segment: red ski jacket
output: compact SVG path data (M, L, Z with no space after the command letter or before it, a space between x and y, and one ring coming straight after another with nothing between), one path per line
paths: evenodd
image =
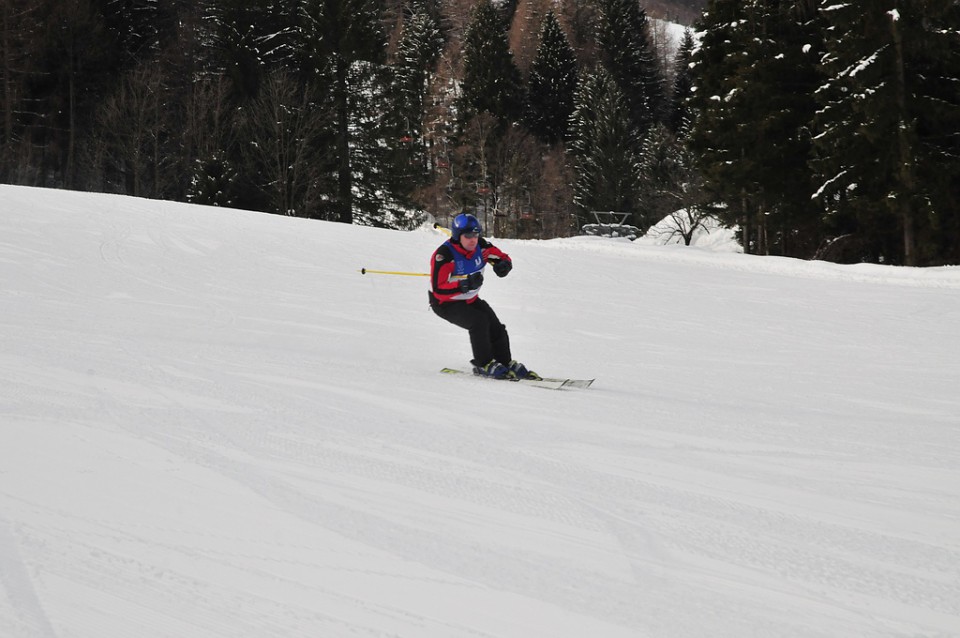
M443 244L433 253L430 272L432 287L430 294L430 304L440 304L457 301L475 302L480 288L467 292L460 292L459 282L471 273L483 271L487 262L495 263L501 260L511 261L509 256L484 238L481 237L475 250L469 253L458 243L449 240Z

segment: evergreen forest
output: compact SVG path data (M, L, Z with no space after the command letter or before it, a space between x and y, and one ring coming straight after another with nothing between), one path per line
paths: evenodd
M687 237L709 215L737 229L746 253L915 266L960 264L960 1L952 0L394 0L1 0L0 13L0 183L116 193L406 230L469 209L496 236L542 238L573 235L607 215L642 232L670 214ZM662 18L690 25L681 42L670 44Z

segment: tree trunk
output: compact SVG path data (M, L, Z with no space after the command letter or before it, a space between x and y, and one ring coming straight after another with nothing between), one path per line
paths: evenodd
M899 119L897 138L899 150L899 167L896 175L900 186L893 201L893 205L902 221L903 233L904 266L917 266L915 223L913 207L916 184L913 164L914 160L908 134L909 120L906 97L907 93L902 33L899 28L899 20L892 16L890 21L895 53L895 73L896 103Z
M337 118L338 189L338 209L339 221L348 224L353 224L352 197L352 177L349 142L349 116L347 83L348 63L343 57L338 55L336 63L335 94Z
M68 79L68 138L66 158L65 175L65 185L67 189L73 189L75 181L75 159L76 137L76 66L74 62L74 55L71 51L71 60Z
M3 111L3 132L0 141L0 147L12 144L13 116L12 66L11 61L12 56L10 39L10 28L8 13L11 9L4 4L0 11L0 48L3 56L2 75L2 85L0 85L0 101ZM6 160L0 166L0 177L4 174L6 167Z

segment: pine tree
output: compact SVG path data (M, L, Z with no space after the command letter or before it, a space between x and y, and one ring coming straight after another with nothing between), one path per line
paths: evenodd
M649 233L656 232L659 239L672 244L678 236L685 245L690 245L695 235L700 231L708 228L708 223L714 220L707 207L703 206L703 190L700 175L695 169L691 151L664 125L656 125L645 139L642 155L643 189L643 205L649 220L657 225L664 220L670 221L665 227L647 229Z
M394 64L396 99L395 111L396 127L401 133L393 161L400 167L404 190L408 193L425 182L428 176L427 156L428 150L424 132L425 103L434 69L442 51L444 40L439 24L429 7L416 2L411 8L405 19L397 47L396 60Z
M300 30L302 41L298 43L298 50L303 54L302 68L312 71L312 82L319 86L328 84L334 123L332 138L333 171L336 175L336 191L330 195L329 205L332 215L341 222L353 224L355 175L365 167L353 165L358 146L353 140L362 129L357 128L357 120L364 115L351 110L351 100L360 101L359 91L373 79L385 60L385 36L381 26L382 6L380 0L305 0L303 16L304 20Z
M414 4L404 22L397 48L395 68L399 108L406 127L406 132L413 136L419 135L420 121L423 115L425 95L429 85L430 74L441 54L444 40L438 21L427 8Z
M819 212L811 197L813 191L811 170L812 144L809 126L816 110L814 93L821 80L817 65L822 43L820 24L814 11L807 12L797 0L752 0L746 3L746 18L749 35L744 58L750 61L740 72L741 90L733 100L740 110L740 133L753 151L746 155L741 167L755 186L754 196L760 207L758 246L761 252L798 257L813 257L821 238Z
M671 214L677 214L677 219L683 218L687 223L685 237L688 243L691 236L708 212L700 207L702 195L700 180L690 152L664 124L654 126L644 140L641 156L642 181L642 203L648 224L654 224Z
M119 65L122 70L129 70L146 60L157 60L162 50L175 40L178 23L176 3L170 0L162 2L155 0L105 0L104 17L107 30L115 41Z
M574 53L554 13L549 11L543 21L538 48L531 69L529 81L529 108L527 121L530 128L539 138L549 143L554 143L563 139L566 133L572 111L577 78L576 65Z
M407 133L389 114L394 107L393 78L390 67L368 63L359 63L352 66L350 85L355 89L350 92L348 104L350 114L352 183L355 194L353 200L354 222L363 225L404 229L410 229L422 222L423 215L410 205L408 195L417 181L411 178L404 154L396 152L407 144L400 139Z
M947 264L960 265L960 189L956 188L960 181L960 27L960 3L948 0L936 0L926 4L925 17L920 21L924 32L914 44L918 45L916 84L918 149L924 166L917 171L923 180L923 189L930 201L929 215L925 217L917 235L919 262L927 264Z
M704 186L715 213L727 224L739 226L743 234L750 235L753 207L747 199L747 186L737 168L746 155L750 151L737 131L737 112L732 101L738 88L737 79L745 36L742 31L744 13L741 0L710 0L707 8L695 27L701 34L701 42L693 57L691 67L693 91L688 103L694 115L694 124L686 141L696 160L697 166L704 179ZM750 251L749 241L742 240L746 250Z
M700 48L694 56L693 75L696 88L689 102L697 116L689 140L708 190L724 221L740 227L745 251L763 254L776 253L797 256L811 256L818 242L819 232L815 208L810 204L811 178L808 163L812 151L808 130L815 107L812 94L817 84L816 59L818 32L809 16L799 14L800 5L790 0L751 0L744 2L713 0L699 27L705 32Z
M43 27L40 6L31 0L11 0L0 3L0 183L30 183L33 169L28 160L32 153L29 137L30 114L36 109L27 107L31 100L30 90L31 78L36 78L40 55Z
M823 65L828 80L818 93L821 107L817 120L817 167L821 184L816 194L835 233L860 236L859 258L911 265L942 262L946 258L958 256L956 204L958 142L956 134L960 102L957 55L958 3L945 0L878 0L866 8L843 4L823 8L830 25Z
M486 111L493 115L504 125L518 121L522 117L524 100L520 75L508 47L506 23L500 12L490 0L480 0L474 10L464 36L463 51L463 78L461 86L465 115L479 113Z
M230 207L234 205L233 195L239 176L224 151L216 151L211 157L205 160L197 159L186 195L186 200L191 203L202 205Z
M675 59L674 68L674 80L667 123L672 133L681 138L687 135L692 124L692 118L688 101L692 95L693 81L690 66L692 60L695 43L690 29L686 29Z
M254 99L258 96L261 81L272 71L285 68L291 71L297 70L299 61L293 52L304 43L295 41L298 34L297 25L301 18L300 0L282 0L266 3L261 0L217 0L209 2L203 21L210 32L211 67L218 72L225 74L231 79L236 97L240 101ZM311 67L306 67L308 74Z
M640 141L630 117L630 111L626 100L612 76L602 67L595 72L587 75L580 81L575 100L575 111L571 117L570 140L569 148L574 160L576 175L574 202L580 211L582 220L588 221L587 215L592 211L631 213L635 226L642 227L649 225L643 216L639 203L638 187L641 181Z
M634 127L642 133L646 132L652 125L665 119L666 97L663 73L650 37L648 20L645 11L636 0L599 0L600 16L597 38L600 61L617 83L628 105Z
M93 0L77 0L73 2L48 3L42 16L44 28L38 50L39 57L27 90L30 94L27 100L33 146L44 149L37 171L38 185L75 187L84 130L89 130L97 114L98 104L103 98L112 82L111 49L109 39L105 35L103 16Z

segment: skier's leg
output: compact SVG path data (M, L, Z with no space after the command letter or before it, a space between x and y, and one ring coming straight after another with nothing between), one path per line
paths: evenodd
M431 306L435 313L445 320L451 323L469 331L473 356L474 365L483 366L495 357L491 337L490 321L486 311L479 307L474 307L484 303L479 300L471 304L464 302L455 302Z
M479 310L483 312L487 318L488 333L492 351L492 357L505 365L509 365L512 359L509 336L507 331L505 325L501 323L491 306L485 300L477 300L474 305L480 306Z

